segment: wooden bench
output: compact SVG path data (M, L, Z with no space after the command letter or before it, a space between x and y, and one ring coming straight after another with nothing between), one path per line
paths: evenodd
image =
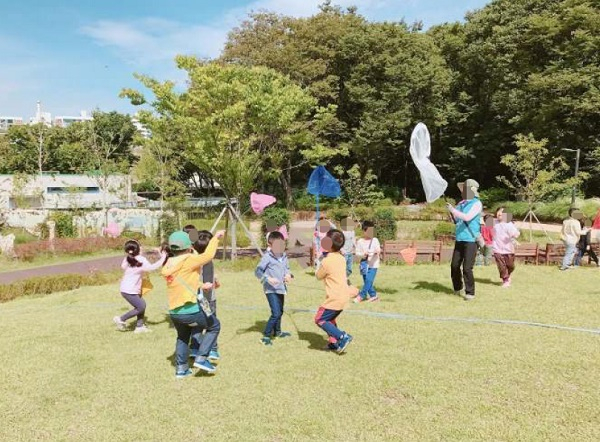
M414 242L410 240L397 240L393 241L389 240L384 242L382 253L382 258L384 262L391 260L403 261L401 251L408 248L413 247Z
M417 250L417 259L420 257L426 258L425 261L438 262L438 264L441 260L442 241L415 241L414 246Z
M540 249L539 255L544 261L547 266L551 263L561 263L565 253L565 246L562 244L547 244L544 250Z
M539 263L539 257L540 249L538 243L520 243L515 249L515 258L523 260L525 262L535 263L537 266Z

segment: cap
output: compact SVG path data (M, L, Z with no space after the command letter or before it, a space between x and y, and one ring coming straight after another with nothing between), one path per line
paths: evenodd
M192 242L189 236L186 232L182 231L176 231L170 235L168 239L168 243L171 248L175 250L184 250L189 248L192 246Z

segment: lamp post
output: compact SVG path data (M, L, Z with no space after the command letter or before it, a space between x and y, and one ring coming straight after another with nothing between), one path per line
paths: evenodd
M578 176L580 157L581 149L576 149L562 148L561 150L569 152L576 152L576 157L575 172L574 177L577 178ZM576 194L577 188L576 183L573 187L572 194L571 205L572 207L575 203Z

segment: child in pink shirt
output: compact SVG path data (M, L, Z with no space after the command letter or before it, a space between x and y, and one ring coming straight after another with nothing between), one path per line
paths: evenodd
M159 260L152 264L144 257L140 255L141 249L140 245L137 241L131 240L126 242L124 247L126 255L120 267L124 270L124 275L121 281L120 288L121 295L128 303L132 305L133 309L121 316L114 316L113 321L119 330L124 330L126 326L126 321L132 317L137 316L137 321L134 333L150 332L144 322L144 317L146 306L146 301L141 297L142 289L142 280L145 272L149 272L159 269L164 262L167 256L166 252L162 250Z
M496 261L500 276L503 281L502 287L506 288L511 286L511 275L515 268L515 251L514 240L519 237L520 233L512 222L512 215L509 213L504 213L501 207L496 214L498 220L493 229L493 253Z

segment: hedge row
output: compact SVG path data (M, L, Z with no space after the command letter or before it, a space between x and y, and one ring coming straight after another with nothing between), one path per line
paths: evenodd
M30 262L39 256L55 254L68 255L84 255L106 250L120 250L125 242L125 238L92 237L90 238L81 238L77 239L71 238L58 238L53 241L45 240L16 245L14 249L15 256L20 260Z
M122 272L101 272L86 274L66 274L40 277L36 277L4 285L0 285L0 303L10 301L25 296L38 295L42 295L72 290L85 286L97 286L112 283L118 281L122 276Z

